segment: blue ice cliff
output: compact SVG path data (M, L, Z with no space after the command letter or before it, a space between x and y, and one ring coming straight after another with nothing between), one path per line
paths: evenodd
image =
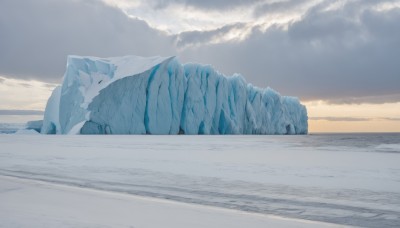
M207 65L191 64L182 64L174 57L152 57L148 58L133 56L107 58L68 56L67 66L62 85L56 88L49 99L46 108L41 133L48 134L308 134L307 111L297 98L283 96L269 88L261 89L248 84L242 76L236 74L230 77L226 77Z

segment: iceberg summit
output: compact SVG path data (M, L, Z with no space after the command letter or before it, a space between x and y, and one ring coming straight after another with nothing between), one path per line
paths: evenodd
M283 96L269 88L263 89L247 84L244 78L237 74L227 77L215 70L210 65L191 64L181 64L176 57L146 57L130 56L107 58L68 56L67 66L62 85L55 88L47 103L41 133L46 134L308 134L307 111L297 98Z

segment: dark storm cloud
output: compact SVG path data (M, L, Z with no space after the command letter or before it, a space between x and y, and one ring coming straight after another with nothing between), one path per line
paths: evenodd
M262 2L264 0L199 0L151 0L147 1L155 8L158 9L162 9L172 5L177 5L175 4L191 7L208 10L225 10L234 8L242 6L246 6L251 5L258 2Z
M172 39L161 32L151 28L143 21L127 17L121 10L109 6L99 1L82 1L74 0L70 1L36 0L1 0L0 5L0 74L12 76L23 79L32 78L54 82L59 81L65 69L67 55L72 54L80 55L113 56L134 54L146 56L151 55L170 55L172 51Z
M183 59L193 61L195 55L197 61L214 64L220 71L230 74L239 72L246 76L247 81L259 86L270 86L285 95L299 96L303 100L313 100L320 99L345 102L376 102L381 97L392 96L390 102L400 101L400 66L398 62L400 55L400 8L395 8L388 11L379 12L371 9L357 11L353 3L332 11L322 11L323 7L319 5L312 9L300 20L289 25L287 30L274 26L263 32L256 28L248 38L242 42L233 42L210 45L187 49L182 54ZM361 8L363 1L359 1L358 7ZM365 3L372 4L372 0Z

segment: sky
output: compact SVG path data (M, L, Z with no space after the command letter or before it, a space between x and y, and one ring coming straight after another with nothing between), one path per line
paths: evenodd
M210 64L220 72L229 75L240 72L248 82L260 87L270 87L285 95L299 97L308 110L310 132L351 132L400 131L400 0L104 0L0 0L0 122L11 122L40 117L53 88L61 82L68 54L106 57L126 55L159 56L175 55L182 63L191 62Z

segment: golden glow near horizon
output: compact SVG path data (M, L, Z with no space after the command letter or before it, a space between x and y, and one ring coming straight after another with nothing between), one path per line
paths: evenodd
M304 102L307 108L309 119L309 133L318 132L400 132L400 102L396 103L374 104L328 104L319 100L318 102Z
M8 78L0 76L0 110L44 110L47 100L51 94L52 90L55 88L55 84L46 83L34 80L24 80Z
M377 120L357 121L337 121L315 120L309 120L308 125L309 123L309 133L330 133L328 132L337 133L343 133L347 132L351 133L362 132L400 132L400 121L381 120Z

